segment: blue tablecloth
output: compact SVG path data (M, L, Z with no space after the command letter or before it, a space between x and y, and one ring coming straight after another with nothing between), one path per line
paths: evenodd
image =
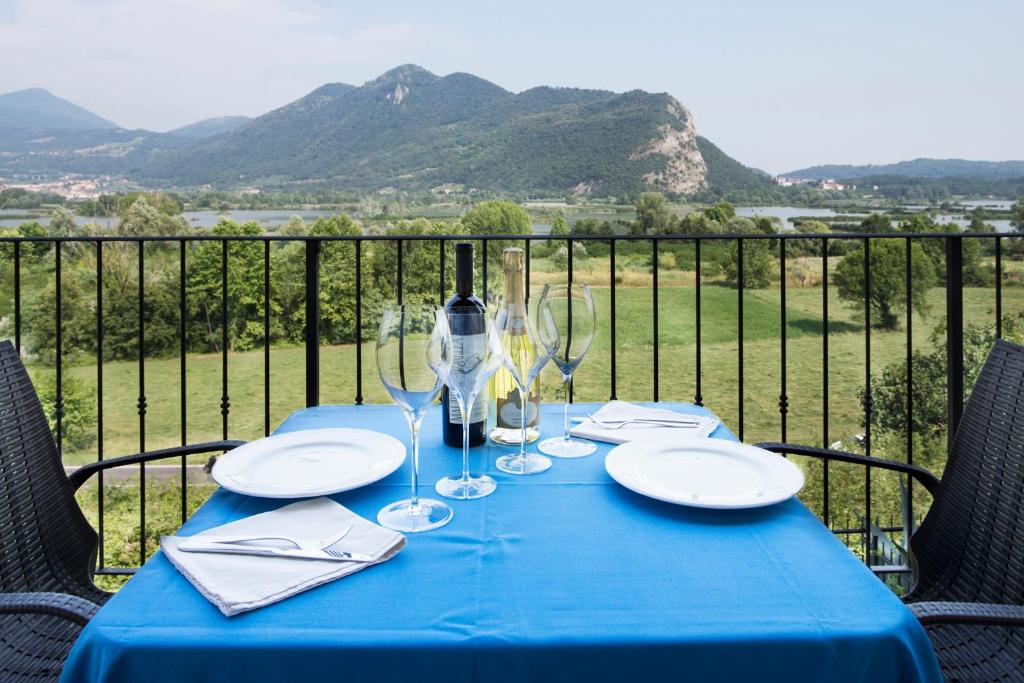
M903 604L797 500L754 511L699 511L648 500L615 484L602 469L608 445L589 458L556 461L548 473L527 477L508 476L492 467L500 447L473 450L474 470L486 469L500 484L494 495L478 501L454 502L455 519L442 529L409 537L408 547L389 562L265 608L230 618L223 617L158 552L90 622L74 647L64 670L64 681L158 682L167 681L515 681L777 681L941 681L926 634ZM365 427L408 438L403 417L391 406L326 406L293 413L277 431L336 426ZM182 528L185 535L282 505L282 501L247 498L220 490ZM459 450L441 446L437 409L425 420L421 469L424 495L439 477L459 469ZM409 464L377 485L338 495L337 500L370 520L385 503L407 496ZM560 427L560 406L544 406L544 424L549 435ZM721 426L713 436L735 438ZM591 408L577 404L577 415Z

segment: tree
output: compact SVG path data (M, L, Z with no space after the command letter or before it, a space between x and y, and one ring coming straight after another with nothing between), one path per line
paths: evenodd
M940 324L931 335L931 349L926 351L915 350L911 356L913 413L912 432L927 439L936 439L944 434L947 423L947 394L945 324ZM906 427L906 386L907 368L906 359L885 365L880 377L872 381L872 399L871 424L878 433L904 434ZM964 334L964 396L969 394L984 362L995 341L995 333L992 325L980 326L971 325L966 328ZM1017 343L1024 343L1024 311L1002 317L1002 337ZM862 402L866 394L862 387L860 394Z
M983 243L977 238L960 240L962 259L962 283L966 286L988 286L994 278L992 269L983 263ZM919 212L900 224L900 230L906 232L944 232L954 234L961 232L960 226L952 222L940 224L926 214ZM920 240L928 257L932 260L939 282L946 285L946 250L945 239L925 238Z
M277 231L279 234L291 236L305 236L308 231L307 227L303 219L299 216L293 214L286 223L279 227Z
M735 216L725 221L725 232L731 234L753 234L758 232L755 222L749 218L743 217L735 217Z
M640 234L651 234L664 229L670 224L670 212L665 196L658 192L645 192L640 195L635 204L636 218L633 232Z
M718 234L724 232L724 225L711 218L704 212L699 211L695 211L687 214L681 221L680 228L682 233L689 235L701 235Z
M328 343L352 342L355 338L355 244L347 241L324 241L321 246L320 267L320 279L321 338ZM305 328L305 282L306 252L304 242L290 242L275 254L272 298L275 303L275 312L284 324L283 334L290 341L297 343L303 339ZM362 235L362 228L347 215L317 218L308 231L311 236L331 236ZM376 286L364 287L362 293L364 307L368 297L376 296ZM368 252L364 249L363 258L368 259Z
M477 205L466 212L460 221L461 230L452 228L448 223L435 223L430 227L433 232L440 226L448 227L448 233L523 235L530 234L532 230L532 222L527 212L520 206L514 202L506 200L490 200ZM502 253L505 248L511 246L523 247L522 241L500 240L488 243L488 279L487 288L489 293L496 293L501 279ZM432 268L436 270L439 256L434 246ZM432 253L424 245L420 245L426 255ZM478 266L478 273L483 270Z
M1010 225L1020 232L1024 232L1024 196L1018 198L1016 202L1011 207L1011 214Z
M736 213L734 207L728 202L721 202L713 206L708 207L703 210L704 215L709 219L723 225L728 223L732 219L736 217Z
M61 422L61 432L64 449L82 449L90 446L95 439L96 409L96 399L94 390L72 374L64 372L60 389L62 411ZM36 374L33 378L34 383L51 431L56 435L57 391L55 374L49 370Z
M805 221L801 221L796 227L796 231L801 233L818 234L827 234L832 231L826 222L814 220L807 220Z
M263 270L263 245L256 241L228 242L227 275L227 328L229 349L247 350L264 341L262 320L264 301ZM188 343L205 351L222 349L221 307L223 252L221 243L216 241L201 241L193 250L188 259L187 302L189 316ZM264 235L263 227L255 220L240 224L222 218L210 231L215 235Z
M893 231L892 223L888 215L883 213L873 212L861 222L861 232L868 233L887 233Z
M95 348L94 339L95 332L94 319L89 313L92 308L85 287L78 276L80 272L73 265L67 264L62 267L60 321L62 336L61 356L65 362L73 361L75 356ZM23 316L23 327L26 347L43 363L52 366L56 364L56 327L58 323L56 312L56 279L48 276L47 283L25 301Z
M66 208L62 207L57 207L51 214L48 232L50 236L57 237L66 237L74 235L77 231L77 225L75 219L74 214Z
M768 240L763 239L743 240L743 288L758 289L767 287L770 283L772 274L775 269L775 260L772 256ZM731 241L729 256L723 265L726 276L730 282L738 286L738 276L739 246L738 241Z
M990 225L985 223L983 219L975 215L971 220L965 231L971 233L978 233L995 232L994 228Z
M138 340L139 312L138 245L132 243L113 242L104 244L102 257L103 279L104 358L120 360L138 359ZM169 262L158 245L147 244L145 250L143 321L145 328L145 353L147 357L166 355L177 351L180 344L179 313L179 275L176 263ZM96 269L94 252L88 251L80 272L93 274ZM91 326L93 312L82 310L74 314L84 318L83 324ZM90 349L94 349L94 340L90 337L87 342Z
M905 246L901 241L888 239L872 240L870 247L871 284L868 295L873 326L888 329L898 329L900 314L906 311L905 267ZM840 298L851 303L856 308L863 310L865 298L864 287L864 246L860 245L845 256L839 264L834 275ZM911 304L914 310L923 315L927 309L927 290L935 284L936 278L933 264L921 245L914 243L911 252Z
M179 199L165 192L131 192L120 196L117 202L117 214L124 217L138 200L143 200L150 206L166 216L176 216L181 214L183 210L183 204Z
M552 222L550 234L553 237L563 237L568 234L568 226L564 217L560 212ZM562 240L548 239L546 245L550 248L554 247L558 244L564 244Z
M570 235L578 235L611 236L615 234L614 227L610 221L593 218L581 218L574 223L570 231Z
M532 230L532 222L527 212L516 203L506 200L489 200L477 205L466 212L461 219L461 223L466 230L468 234L498 234L521 235L530 234Z
M116 230L119 235L130 236L171 236L188 234L189 230L188 224L183 217L170 215L151 203L146 195L139 195L123 211Z
M581 218L574 223L569 231L570 236L576 235L587 236L613 236L615 232L614 226L610 221L593 218ZM595 256L600 257L607 256L610 250L609 242L601 241L574 242L574 255L579 253L583 256ZM579 250L583 247L582 252Z
M566 235L568 232L568 226L565 217L560 211L552 221L551 232L552 235Z

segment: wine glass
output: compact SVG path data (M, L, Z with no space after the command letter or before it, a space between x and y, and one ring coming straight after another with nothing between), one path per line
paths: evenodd
M447 313L449 329L459 333L452 335L451 356L441 360L435 371L448 387L450 397L455 399L462 418L462 473L458 476L447 476L436 482L435 489L440 495L450 498L466 500L487 496L495 490L497 483L488 475L474 475L469 472L469 438L474 408L481 392L485 389L490 378L501 367L503 360L501 342L487 313L482 310L454 309Z
M453 515L452 509L442 501L418 497L419 433L424 415L436 398L441 386L441 379L434 370L445 356L451 357L451 336L443 310L435 306L408 304L384 308L376 348L376 358L380 379L396 404L402 409L410 427L412 451L411 497L390 504L378 512L377 519L382 526L401 532L421 532L437 528L449 522Z
M553 324L539 326L537 332L544 342L554 345L556 350L552 359L561 372L565 393L564 416L564 436L545 439L538 446L540 452L552 456L566 458L582 457L594 453L597 447L593 442L571 438L569 424L569 395L573 372L580 363L592 343L596 328L595 306L590 288L584 284L568 284L545 285L539 304L542 316ZM552 332L556 333L554 339L543 339Z
M496 461L496 467L503 472L517 475L536 474L547 470L551 465L551 460L539 454L526 452L530 387L544 366L551 358L557 347L550 341L557 338L557 332L553 330L553 323L548 314L539 313L532 321L527 303L506 303L497 313L494 325L501 339L503 363L510 373L519 399L521 432L518 453L501 456ZM546 329L542 336L537 333L538 326Z

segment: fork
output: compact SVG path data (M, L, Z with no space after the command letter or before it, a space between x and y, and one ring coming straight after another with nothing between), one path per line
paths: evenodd
M305 539L282 535L214 536L197 536L194 540L208 542L234 544L262 540L279 540L291 543L300 549L309 549L322 550L330 554L337 552L326 549L343 539L352 529L355 525L351 524L339 533L319 540Z
M587 417L598 426L607 430L618 430L623 428L632 424L647 424L671 428L685 428L690 429L698 427L700 423L695 420L689 420L685 419L677 420L670 419L638 418L627 420L602 421L595 418L593 414L587 414Z

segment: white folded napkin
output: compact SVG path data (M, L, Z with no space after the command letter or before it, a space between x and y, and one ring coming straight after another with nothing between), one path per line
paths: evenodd
M177 569L226 616L231 616L276 602L301 592L353 573L371 565L390 559L405 546L406 540L403 535L367 521L329 498L321 497L301 501L217 527L192 536L165 536L161 538L161 548ZM183 541L208 535L282 534L300 538L327 538L351 525L353 529L331 549L371 555L374 562L342 562L260 556L188 552L182 551L177 547Z
M570 429L571 435L593 440L619 444L636 440L668 437L675 438L706 438L721 424L717 418L699 415L691 415L660 408L649 408L621 401L611 401L592 414L600 421L608 423L610 427L617 421L626 420L647 419L680 420L684 418L696 420L699 424L694 428L673 426L669 427L654 424L632 423L617 429L606 429L588 418Z

